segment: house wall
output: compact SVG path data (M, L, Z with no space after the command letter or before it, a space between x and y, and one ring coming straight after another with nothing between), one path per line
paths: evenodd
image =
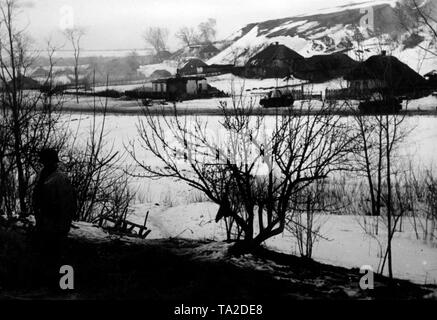
M208 88L207 87L207 80L205 79L203 80L188 80L187 83L186 90L187 94L192 95L201 94L199 93L207 92Z
M187 94L192 95L196 95L197 93L197 81L195 80L189 80L187 81L186 90Z
M176 80L168 82L168 87L167 87L170 97L177 98L182 98L187 94L186 89L186 82L182 80Z
M206 78L205 80L201 80L199 83L201 84L201 91L203 92L207 92L208 90L208 84Z
M370 79L366 80L358 80L350 81L349 84L349 88L350 88L354 90L362 90L379 88L383 88L387 87L386 82L381 80L375 79Z
M167 87L166 83L153 83L152 86L152 91L155 92L167 92Z

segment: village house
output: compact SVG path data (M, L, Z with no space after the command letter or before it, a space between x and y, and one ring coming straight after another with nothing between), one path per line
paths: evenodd
M152 90L153 94L158 96L165 97L172 99L183 99L189 97L193 97L208 93L208 84L206 78L202 77L182 77L178 76L174 78L160 79L152 81Z
M293 73L293 77L303 80L309 81L312 83L321 83L335 79L341 78L347 74L356 67L359 63L343 53L332 53L334 54L322 55L316 55L307 58L294 65Z
M184 76L194 75L205 74L206 72L206 67L208 67L208 65L200 59L194 58L189 60L181 67L181 68L177 70L177 74Z
M284 45L275 42L254 56L250 58L245 66L246 70L246 76L254 78L283 78L292 74L296 64L300 63L305 60L303 57L293 50Z
M148 77L151 79L160 79L169 78L173 75L167 70L163 69L160 69L153 71L151 75Z
M354 92L387 91L392 94L402 94L415 92L426 86L426 81L423 77L408 66L397 59L396 57L388 55L384 51L382 54L373 56L360 64L343 78L348 81L348 89Z

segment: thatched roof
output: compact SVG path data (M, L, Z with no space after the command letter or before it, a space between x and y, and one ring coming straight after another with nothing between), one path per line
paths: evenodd
M385 55L375 55L360 64L344 77L347 81L362 80L381 80L386 82L388 86L394 89L412 87L425 85L426 81L423 77L408 66L400 61L396 57Z
M181 70L182 69L187 68L193 68L209 66L207 64L200 59L196 58L194 58L189 60L182 66Z
M303 60L304 58L299 54L295 51L282 44L275 43L270 45L251 58L250 58L246 65L250 67L258 66L268 68L277 67L278 62L284 64L292 66L295 60Z
M213 44L209 43L209 44L200 49L199 53L201 54L210 53L217 53L221 51L217 49Z
M195 74L197 73L197 69L203 67L207 67L208 65L200 59L194 58L189 60L178 70L178 74L179 73L183 75L188 74Z
M160 69L159 70L155 70L150 76L150 78L154 79L167 78L171 77L172 75L168 70Z
M293 76L297 78L317 82L322 82L334 79L345 75L355 68L359 63L343 53L335 53L327 55L317 55L307 58L303 61L295 65Z

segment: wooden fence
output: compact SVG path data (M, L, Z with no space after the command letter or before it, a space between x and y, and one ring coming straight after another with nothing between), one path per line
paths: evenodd
M321 100L323 99L323 95L322 92L317 93L309 91L295 90L289 90L295 100Z
M406 100L411 99L416 99L427 96L432 94L433 89L426 87L420 87L415 88L400 88L396 90L391 90L378 88L378 89L357 90L353 90L349 88L339 89L325 89L325 100L361 100L366 99L377 93L384 95L393 95L402 98Z

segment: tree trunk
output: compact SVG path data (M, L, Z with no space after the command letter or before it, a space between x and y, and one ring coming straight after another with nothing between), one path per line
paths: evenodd
M393 280L392 261L392 248L391 244L392 240L392 225L391 221L392 215L392 203L391 180L391 164L390 153L389 128L389 124L388 115L386 115L386 155L387 169L386 173L387 185L387 217L388 223L387 221L388 237L387 249L388 259L388 268L389 278Z
M75 70L75 79L76 95L76 102L79 103L79 86L78 71L78 67L76 63Z

